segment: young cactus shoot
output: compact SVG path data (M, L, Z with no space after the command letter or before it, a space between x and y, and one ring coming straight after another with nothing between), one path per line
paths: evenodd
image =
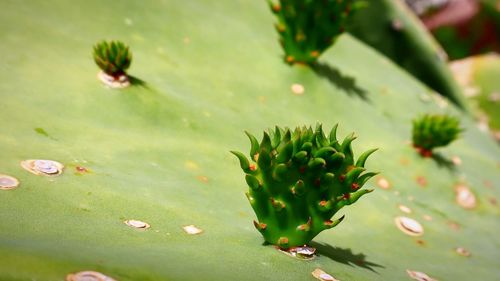
M354 203L362 196L373 190L361 189L365 183L377 173L365 172L365 161L376 149L369 150L362 154L355 163L351 143L355 139L354 135L349 135L340 144L336 137L337 125L332 128L329 138L325 136L321 125L317 125L315 131L310 127L296 128L293 132L288 128L283 129L279 127L264 133L263 140L259 143L255 137L247 132L251 144L250 155L250 161L242 152L230 151L239 159L241 167L245 173L245 178L250 190L246 194L251 205L256 214L258 221L254 221L254 225L268 243L276 245L283 249L305 245L322 231L334 227L342 221L344 216L332 220L333 216L343 207Z
M459 121L457 118L445 115L433 115L427 114L419 118L413 120L413 128L412 137L413 145L423 157L431 157L433 148L447 145L457 138L462 129L460 127Z
M285 61L290 64L298 63L307 64L313 64L324 51L333 44L336 39L344 30L347 18L355 7L355 1L351 0L327 0L321 1L299 0L279 0L279 4L272 0L268 0L270 6L272 11L276 16L278 20L276 27L280 37L280 42L285 52Z
M132 57L129 47L120 41L101 41L94 46L93 51L93 57L95 62L102 71L99 74L99 78L106 84L115 88L122 88L129 85L129 80L126 71L129 67L131 63Z

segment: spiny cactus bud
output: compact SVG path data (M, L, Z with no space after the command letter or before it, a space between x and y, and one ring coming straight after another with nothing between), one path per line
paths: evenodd
M375 173L365 173L364 167L366 160L376 149L369 150L362 154L355 163L351 143L355 138L352 134L339 143L336 136L337 125L333 128L329 136L325 136L321 125L317 125L314 130L310 127L298 127L293 132L288 128L277 127L265 133L260 144L254 136L246 132L251 144L249 159L243 153L232 151L239 161L241 167L245 173L246 182L249 187L247 194L249 201L257 216L258 221L254 221L254 225L268 243L273 244L285 249L306 244L322 231L336 226L343 218L332 220L333 216L344 206L354 203L363 195L372 191L361 188Z
M126 74L126 69L128 69L131 63L132 55L130 51L128 46L123 43L119 41L101 41L94 46L93 51L93 57L95 62L99 67L103 71L107 74L115 78Z
M462 130L460 127L459 121L457 118L445 115L434 115L426 114L414 120L413 121L412 139L413 145L423 157L428 157L432 156L432 151L434 148L447 145L454 140L457 139L459 134Z
M344 30L347 19L352 12L359 6L355 0L327 0L321 1L299 0L279 0L278 4L272 0L268 0L271 11L276 15L278 22L276 25L276 29L279 34L281 44L285 52L285 61L290 64L298 63L309 64L314 63L321 54L329 47L333 44L336 39Z

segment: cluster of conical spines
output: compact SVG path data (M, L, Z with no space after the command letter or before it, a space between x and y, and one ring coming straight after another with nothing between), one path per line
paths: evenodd
M303 127L293 130L277 127L264 133L261 143L251 134L246 132L251 144L249 159L242 152L232 151L239 159L241 167L246 174L245 179L249 187L247 196L258 218L258 222L254 222L255 227L261 232L267 242L286 248L306 244L322 231L333 227L342 221L343 217L337 220L331 220L334 214L343 206L352 204L365 194L372 190L360 189L375 173L365 173L364 162L375 149L364 152L355 163L351 143L355 138L353 134L346 137L342 142L338 141L336 136L337 126L334 126L329 135L325 135L320 124L314 129L310 127Z
M131 52L129 51L129 47L120 41L101 41L94 46L93 51L93 57L95 62L99 67L103 71L107 74L115 77L120 75L124 75L131 64L132 56Z
M285 52L285 61L290 64L297 63L303 63L310 64L316 61L319 56L329 47L333 44L336 39L344 30L347 18L356 7L356 2L353 0L327 0L321 1L299 0L279 0L279 3L272 0L267 0L272 11L276 15L278 22L275 27L280 36L280 42Z
M430 154L434 148L448 145L450 143L457 138L462 130L460 127L460 123L458 119L454 117L446 115L436 115L426 114L414 120L413 119L412 139L414 147L420 149L422 154L426 153Z

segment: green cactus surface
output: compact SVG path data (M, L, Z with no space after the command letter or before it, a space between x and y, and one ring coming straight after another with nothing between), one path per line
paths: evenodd
M116 77L126 74L126 71L130 66L132 59L132 55L128 48L123 42L119 41L102 41L93 46L93 57L95 62L99 67L103 71L107 74Z
M498 280L500 253L500 207L500 146L451 103L442 108L428 87L368 46L345 32L317 61L329 66L328 76L319 76L311 67L285 65L279 58L282 53L272 26L275 19L265 1L245 0L190 1L182 0L157 1L65 0L26 1L4 0L0 9L0 174L18 178L18 188L0 191L0 281L61 281L69 274L86 270L99 271L117 281L281 280L294 281L317 281L311 274L317 267L341 281L412 281L406 270L422 271L438 281ZM229 151L234 149L247 152L248 141L242 131L257 132L276 124L288 127L319 122L329 127L338 122L339 137L355 131L358 139L351 144L356 156L372 148L380 148L368 160L365 168L382 172L363 186L374 191L348 208L343 208L335 218L345 215L344 221L335 228L318 234L309 245L316 248L317 256L308 262L291 257L264 242L251 222L257 217L243 194L247 187L237 160ZM445 158L459 157L461 165L444 166L419 156L409 144L413 117L427 113L456 115L465 131L456 142L439 150ZM146 85L113 90L96 81L96 68L89 53L90 46L103 38L118 38L133 47L133 74ZM35 175L23 169L19 162L30 159L56 160L66 166L60 176ZM425 231L418 238L401 232L394 222L399 215L416 219ZM467 185L477 200L475 209L465 209L456 203L455 185ZM146 230L128 226L126 220L139 220L151 225ZM183 227L193 225L204 232L189 235ZM456 253L457 246L470 251L469 257ZM302 95L291 90L295 83L303 86Z
M330 220L344 206L353 204L363 195L374 190L360 189L375 173L365 173L364 165L369 155L377 149L369 150L362 154L355 163L351 143L355 139L354 134L347 137L339 144L336 134L337 125L330 131L329 138L325 136L321 125L317 125L316 129L304 127L297 127L293 132L288 128L283 129L278 127L265 133L260 144L254 136L247 132L251 144L250 157L251 161L241 152L231 151L234 155L238 157L241 167L246 174L245 179L249 187L247 197L258 218L258 222L254 221L254 225L268 243L273 244L285 249L306 244L322 231L334 227L343 220L343 216L335 220Z
M314 63L321 54L334 43L337 38L344 30L347 19L354 9L352 0L331 0L321 1L299 0L280 0L278 3L273 0L268 0L271 10L276 16L278 21L275 26L280 37L280 41L285 53L284 60L290 64L297 63L310 64Z
M466 112L470 112L470 108L460 87L455 80L447 64L448 60L447 55L437 41L427 31L424 26L405 4L402 0L369 0L367 7L354 14L349 27L349 32L367 44L371 46L389 58L426 84L436 92L446 97Z
M457 118L445 115L434 115L428 114L413 120L412 139L414 147L424 156L432 156L432 150L437 147L445 146L457 139L462 130L460 127L460 122Z

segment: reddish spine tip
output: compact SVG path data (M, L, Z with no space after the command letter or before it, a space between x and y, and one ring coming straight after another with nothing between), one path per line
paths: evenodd
M351 186L352 190L354 190L354 191L360 188L359 184L357 183L353 183Z
M350 198L350 193L345 193L343 197L344 200L349 200Z
M320 186L321 185L321 181L319 178L315 180L314 183L315 186Z
M344 175L340 175L339 177L339 181L342 182L346 179L346 175L342 174Z
M306 166L302 166L300 167L299 168L299 172L302 174L304 174L306 170Z

